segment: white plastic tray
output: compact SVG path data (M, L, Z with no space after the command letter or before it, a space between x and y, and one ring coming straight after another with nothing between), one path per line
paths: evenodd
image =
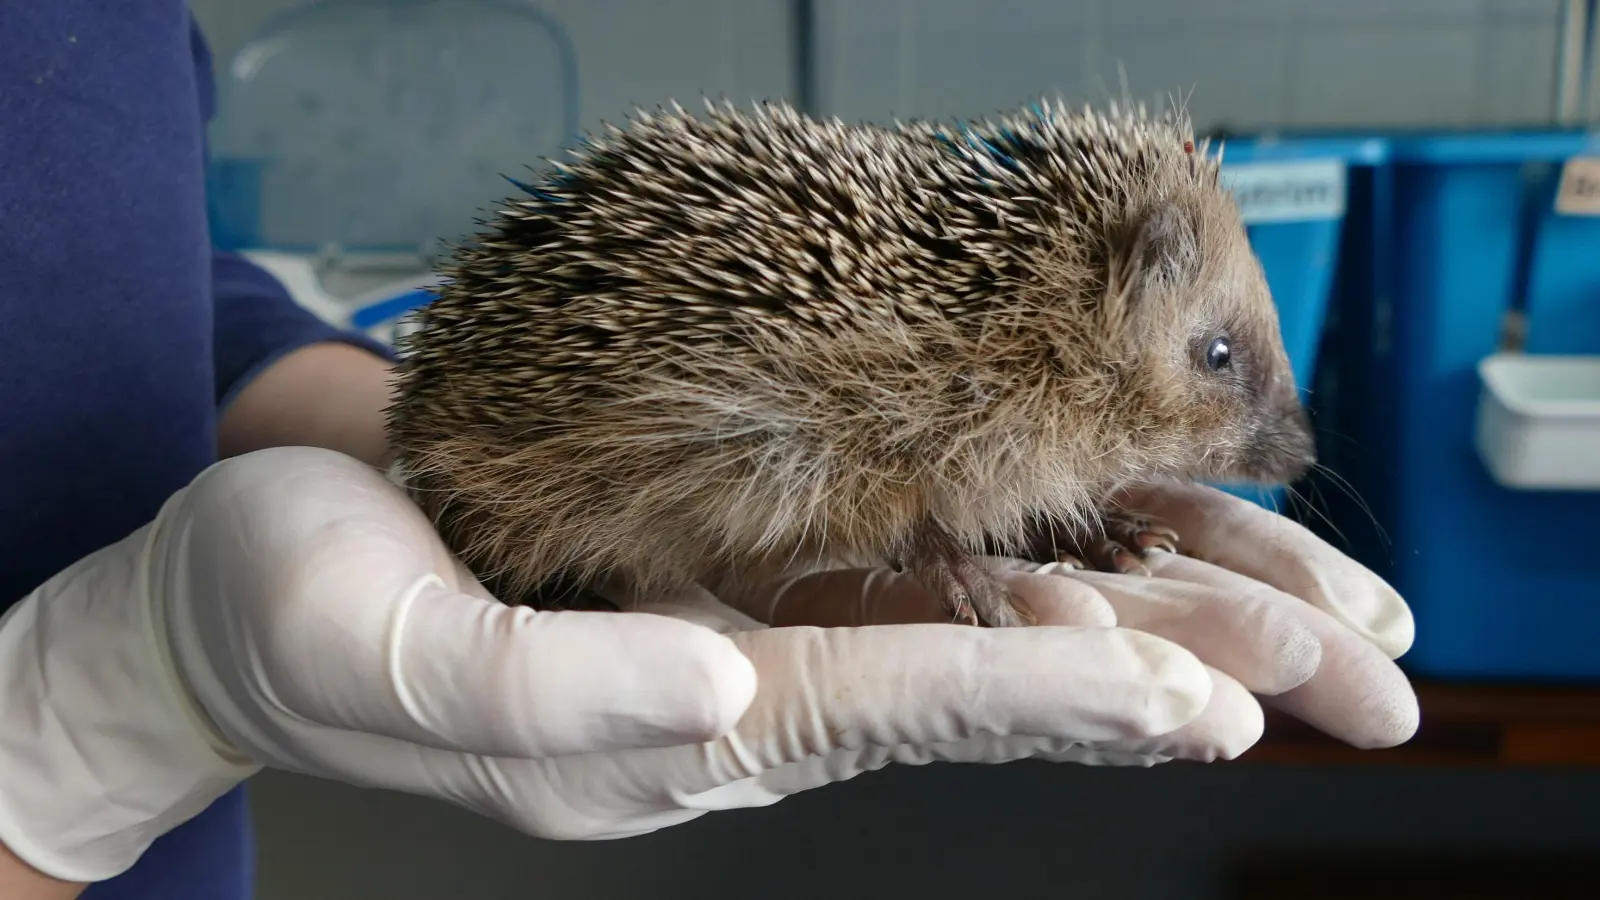
M1495 354L1479 362L1479 373L1482 384L1476 428L1476 448L1493 477L1505 487L1538 490L1600 490L1600 356L1562 356Z

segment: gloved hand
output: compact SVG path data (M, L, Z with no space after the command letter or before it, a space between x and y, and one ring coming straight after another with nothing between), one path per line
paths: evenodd
M1244 688L1265 698L1267 703L1356 748L1393 747L1411 739L1419 724L1418 700L1403 672L1392 662L1411 647L1415 622L1402 598L1377 575L1325 543L1304 527L1258 505L1209 487L1165 482L1125 492L1116 501L1166 522L1180 534L1184 555L1155 552L1144 561L1152 577L1081 571L1057 564L1040 565L1013 559L988 559L991 569L1061 577L1056 604L1069 595L1079 610L1100 605L1106 610L1103 622L1158 635L1186 647L1211 668L1213 680L1229 687L1230 706L1217 705L1200 724L1245 735L1262 711L1237 698ZM947 617L937 600L910 578L884 570L862 569L807 574L741 594L725 590L720 596L736 609L701 609L697 619L727 631L769 625L851 626L872 623L938 621ZM1110 747L1076 746L1048 758L1149 765L1170 760L1159 739L1140 748L1125 742ZM1042 610L1040 624L1058 624L1052 611Z
M1415 635L1413 614L1396 591L1371 571L1327 544L1296 522L1221 491L1197 485L1165 484L1129 490L1117 502L1163 520L1180 534L1185 555L1157 554L1145 563L1156 579L1209 587L1238 596L1272 597L1278 608L1296 617L1318 637L1323 658L1316 674L1303 685L1268 699L1269 704L1360 749L1394 747L1412 738L1421 720L1416 694L1394 661L1409 650ZM1199 652L1193 643L1179 641Z
M1248 694L1212 677L1194 654L1156 636L1110 627L1111 609L1070 589L1069 580L1021 572L1007 577L1024 601L1061 626L997 631L921 624L851 629L781 628L740 631L729 636L665 614L535 613L496 604L453 560L415 506L375 470L327 450L265 450L215 465L170 501L152 524L62 572L9 611L0 628L0 842L45 874L72 881L98 881L123 871L158 837L264 766L445 799L536 835L571 838L619 837L682 822L712 809L759 804L897 760L1017 758L1081 745L1199 759L1231 755L1260 733ZM721 604L693 591L671 600L684 618Z

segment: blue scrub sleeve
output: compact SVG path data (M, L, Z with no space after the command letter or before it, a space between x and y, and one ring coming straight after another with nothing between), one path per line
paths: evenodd
M236 253L214 250L212 264L215 313L214 358L218 409L224 408L260 373L287 354L313 344L333 342L356 346L392 362L396 357L390 347L361 333L332 326L295 302L286 289L270 273Z

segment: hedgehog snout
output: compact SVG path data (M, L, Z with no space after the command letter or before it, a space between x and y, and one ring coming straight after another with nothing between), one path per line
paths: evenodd
M1267 484L1289 484L1302 478L1316 463L1315 440L1307 412L1296 398L1278 404L1252 428L1248 438L1238 454L1236 472L1248 481Z

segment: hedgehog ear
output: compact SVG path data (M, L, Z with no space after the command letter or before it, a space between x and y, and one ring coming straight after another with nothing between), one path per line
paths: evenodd
M1182 284L1197 277L1200 257L1198 229L1192 217L1177 203L1163 200L1147 210L1136 220L1131 262L1139 280L1144 283Z
M1123 241L1124 251L1115 262L1113 281L1114 296L1136 303L1140 294L1154 287L1179 285L1191 282L1198 277L1200 261L1199 236L1195 221L1181 205L1162 200L1138 214L1130 225L1130 239Z

